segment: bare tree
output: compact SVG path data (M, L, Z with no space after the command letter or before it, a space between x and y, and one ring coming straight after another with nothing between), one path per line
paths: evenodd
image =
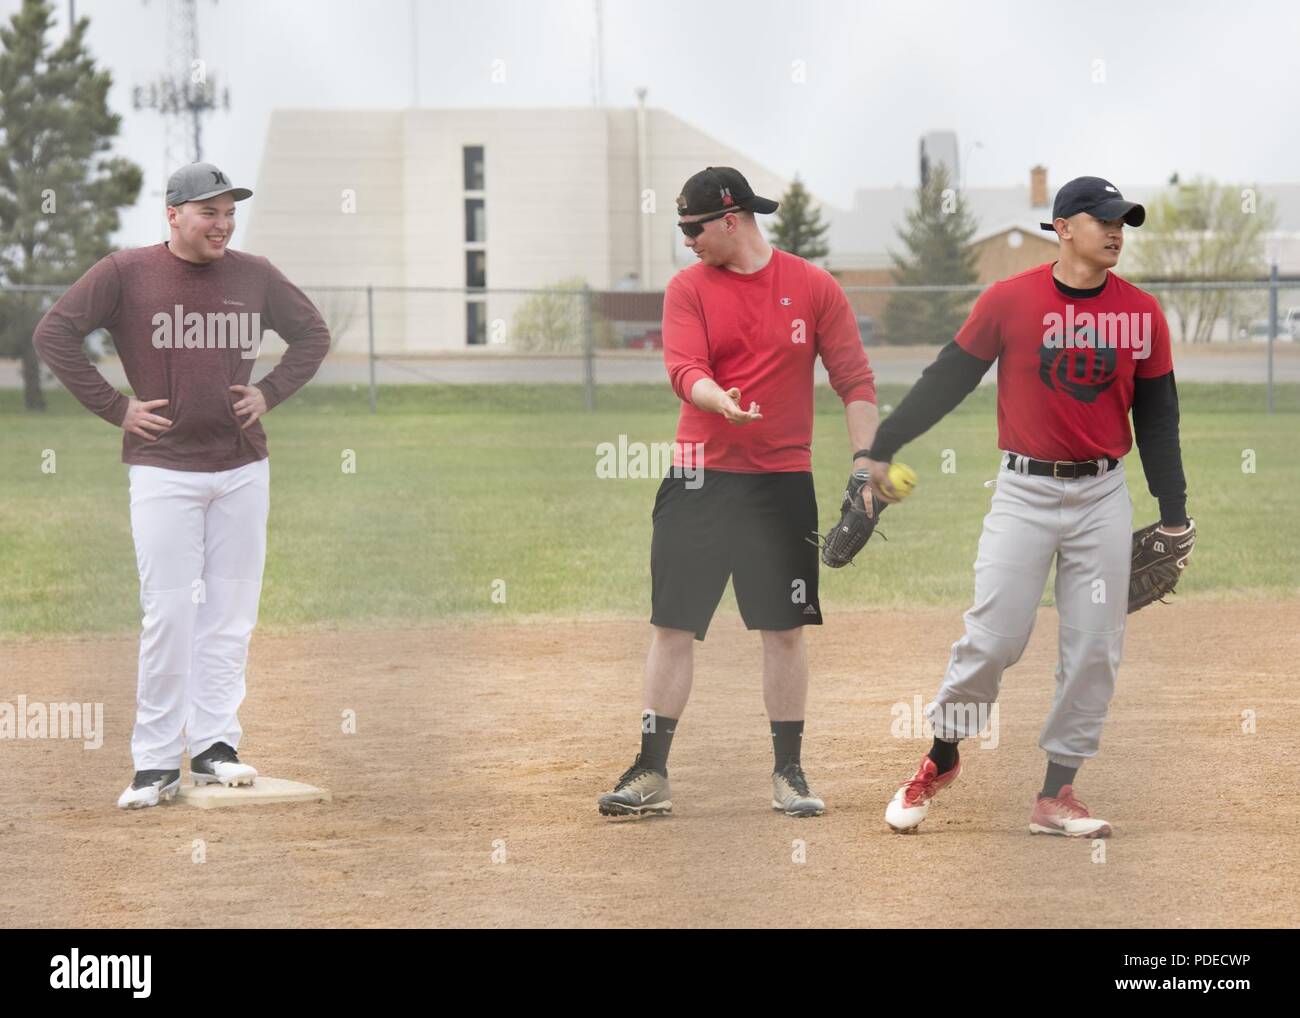
M332 346L337 346L345 335L352 327L360 311L361 295L358 291L346 290L321 290L312 298L329 331Z
M1172 182L1170 187L1147 204L1147 215L1134 256L1135 278L1145 280L1203 282L1259 279L1265 272L1265 238L1276 226L1275 204L1259 199L1257 188L1232 186L1201 178L1186 183ZM1248 292L1209 288L1168 291L1161 295L1164 306L1176 320L1179 337L1184 342L1209 342L1218 320L1239 320L1250 304Z

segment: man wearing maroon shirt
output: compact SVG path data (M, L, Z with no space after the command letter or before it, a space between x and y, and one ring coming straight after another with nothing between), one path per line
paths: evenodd
M797 257L770 247L753 216L776 211L777 202L757 196L736 169L710 167L690 177L677 200L680 228L699 263L676 274L666 290L663 326L664 356L673 390L682 402L672 471L660 487L653 510L651 643L645 672L640 753L612 790L598 799L599 812L611 816L669 813L672 807L667 770L668 749L692 687L694 639L702 641L730 576L745 626L762 632L764 694L774 747L772 807L792 816L820 816L825 804L808 789L800 754L808 680L802 626L822 624L817 592L818 549L808 538L819 529L811 468L814 364L819 355L844 406L853 450L867 450L878 422L873 377L849 302L831 274Z
M1047 757L1045 781L1030 813L1030 832L1093 838L1109 837L1111 825L1093 815L1073 793L1077 770L1097 753L1120 662L1127 614L1131 554L1132 504L1121 459L1137 442L1150 492L1158 499L1164 531L1173 536L1190 528L1179 442L1179 413L1167 322L1155 298L1113 273L1123 246L1124 226L1141 227L1146 211L1103 178L1081 177L1067 183L1056 196L1050 225L1060 240L1060 259L996 283L980 296L960 331L880 428L868 456L873 492L886 503L898 500L888 478L888 464L899 448L931 427L972 391L995 360L998 364L997 411L1001 467L975 562L975 596L929 715L935 734L932 748L887 806L884 819L896 832L914 831L927 816L933 797L955 781L962 769L957 745L989 723L1004 671L1018 661L1028 641L1049 572L1055 563L1055 600L1060 626L1055 698L1038 742Z
M148 807L175 796L183 755L188 750L195 784L252 785L257 771L237 758L241 729L236 714L245 694L245 662L260 599L269 505L269 466L266 437L259 419L310 380L330 347L329 331L309 299L264 258L227 249L235 226L235 202L252 196L209 163L192 163L171 176L166 197L170 240L150 247L118 252L101 259L56 302L39 324L33 338L36 350L83 406L124 432L122 459L128 466L131 520L140 580L142 624L137 685L137 715L132 741L135 775L117 803L122 808ZM97 328L109 329L135 397L121 395L87 360L82 339ZM278 366L254 386L249 383L263 328L274 329L289 345Z

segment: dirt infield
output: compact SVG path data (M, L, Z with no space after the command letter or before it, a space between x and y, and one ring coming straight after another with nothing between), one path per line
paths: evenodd
M254 637L241 754L268 775L310 781L332 789L333 803L204 811L178 805L126 814L113 806L128 777L136 642L129 638L18 643L6 646L6 701L103 701L107 736L98 751L69 740L0 741L0 924L7 926L445 926L450 925L1293 926L1300 889L1300 805L1295 794L1300 603L1195 602L1150 609L1132 618L1118 692L1099 758L1080 773L1078 794L1117 828L1101 862L1092 844L1028 835L1027 815L1043 766L1035 742L1051 696L1056 613L1045 607L1025 658L1005 679L996 749L966 744L963 779L938 800L919 836L893 836L882 823L883 806L928 743L891 735L891 706L931 698L961 621L958 610L840 615L810 636L813 683L804 758L814 789L829 802L825 817L794 821L769 810L770 741L762 708L759 643L734 617L721 616L697 656L695 693L676 740L671 763L673 818L609 822L593 805L633 756L646 625L632 622L564 622ZM348 710L356 712L356 734L340 731Z

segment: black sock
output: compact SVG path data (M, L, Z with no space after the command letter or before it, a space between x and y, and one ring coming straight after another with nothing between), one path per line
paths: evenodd
M936 764L939 774L945 773L955 767L958 757L958 743L944 741L936 737L928 755Z
M1077 767L1067 767L1049 761L1046 773L1043 789L1039 797L1057 797L1062 787L1066 785L1072 785L1078 769Z
M774 721L770 722L774 753L774 772L779 772L791 764L801 764L801 746L804 724L803 720L797 721Z
M678 719L668 718L648 710L642 713L640 765L658 771L666 776L667 772L667 760Z

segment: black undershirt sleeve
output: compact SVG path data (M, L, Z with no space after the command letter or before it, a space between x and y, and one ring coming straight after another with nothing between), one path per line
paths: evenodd
M946 345L889 417L879 425L869 455L870 459L887 463L901 447L925 432L959 404L977 385L994 362L975 357L953 341Z
M1132 408L1134 435L1151 495L1158 499L1162 523L1169 525L1186 524L1186 482L1182 463L1179 436L1179 408L1174 372L1170 372L1154 378L1135 378Z

